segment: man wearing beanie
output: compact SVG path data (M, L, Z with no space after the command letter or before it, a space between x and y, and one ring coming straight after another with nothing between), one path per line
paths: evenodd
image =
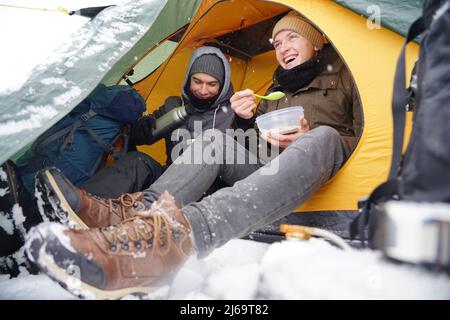
M275 133L261 136L269 143L282 148L286 148L304 134L320 127L332 128L338 133L344 153L344 162L356 146L362 125L362 115L357 90L349 71L333 48L329 45L324 46L324 38L318 30L296 12L291 11L274 25L271 39L279 65L274 73L272 86L269 91L283 91L287 97L278 101L262 101L257 108L253 91L249 89L238 92L231 98L233 109L237 116L237 123L243 127L252 126L256 117L265 113L291 106L303 106L305 115L301 122L301 129L296 133L288 135L279 135Z
M190 141L195 140L195 135L201 133L195 131L195 124L201 124L201 130L216 129L222 132L231 127L234 115L230 108L230 98L234 93L230 78L230 67L228 61L219 49L205 46L197 49L192 53L182 88L182 95L168 97L163 105L151 114L141 117L131 129L130 143L133 149L139 145L151 145L162 137L154 137L153 131L159 118L180 106L185 106L188 116L179 128L163 137L166 145L167 165L171 164L180 154ZM163 173L165 168L145 153L136 151L131 151L112 165L104 168L85 182L80 187L92 194L107 198L116 198L125 193L140 192L149 186ZM99 202L94 198L87 196L87 200Z
M169 166L186 146L189 141L183 141L188 134L190 140L195 139L195 134L200 134L194 130L195 123L201 123L202 130L215 129L225 132L226 129L230 128L234 118L233 112L231 112L229 100L233 93L233 88L230 81L230 69L228 61L219 49L211 47L201 47L192 53L183 85L181 96L172 96L167 98L163 106L154 111L151 115L147 115L140 118L131 130L131 142L132 146L143 145L150 145L159 140L161 137L154 137L153 131L159 118L179 106L185 106L188 117L176 130L163 137L165 141L167 158L166 162ZM165 168L143 152L133 151L122 157L114 164L101 170L80 187L91 193L107 198L118 198L122 193L142 191L154 182L163 172ZM123 183L116 183L121 176Z
M207 131L193 143L164 173L158 180L145 190L140 198L132 197L127 206L121 205L121 209L128 218L106 230L94 225L87 231L62 230L71 246L71 252L50 227L42 225L28 241L29 256L40 268L71 290L63 268L63 259L70 259L80 269L81 277L76 278L81 284L76 290L89 292L98 298L116 298L125 292L149 292L170 282L191 253L203 257L232 239L242 237L288 215L337 173L356 145L361 128L361 114L356 89L349 72L332 48L324 45L321 33L296 13L289 13L276 24L273 31L273 43L279 67L275 70L273 86L268 91L283 91L287 96L277 101L260 103L255 115L253 111L257 106L251 89L234 93L231 99L231 106L242 126L253 126L256 115L296 105L304 106L306 117L298 119L299 127L296 132L285 134L269 133L262 136L269 145L283 149L277 157L266 162L236 142L232 137L217 131ZM206 197L202 195L217 177L229 185ZM218 77L220 73L206 57L197 64L212 67L200 69ZM83 258L90 253L89 265L95 265L99 278L92 277ZM133 279L126 279L122 264L133 266ZM98 211L90 210L90 214L97 215ZM192 161L192 155L201 161ZM197 70L195 61L191 69ZM194 97L200 97L192 90ZM66 198L72 196L67 191ZM56 203L62 199L52 199Z
M207 74L211 76L222 85L224 81L225 72L224 65L223 61L215 54L205 54L196 58L189 71L189 75L191 76L196 73L203 73Z

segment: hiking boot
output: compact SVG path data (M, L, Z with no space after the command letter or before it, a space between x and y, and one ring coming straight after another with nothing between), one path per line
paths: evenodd
M171 195L165 191L149 210L143 207L136 211L136 216L129 218L114 226L85 230L68 229L60 224L50 223L42 224L30 231L26 245L26 254L32 262L37 264L38 268L69 291L82 298L109 299L117 299L130 294L147 294L170 284L178 271L191 253L193 245L191 240L189 223Z
M71 227L82 229L107 227L114 224L117 224L126 219L133 217L134 212L133 207L142 207L143 205L140 201L143 197L143 193L139 192L131 194L127 193L116 199L107 199L92 195L85 191L74 186L71 182L61 171L56 168L48 168L40 171L36 178L36 188L43 207L42 211L46 214L48 220L60 222Z

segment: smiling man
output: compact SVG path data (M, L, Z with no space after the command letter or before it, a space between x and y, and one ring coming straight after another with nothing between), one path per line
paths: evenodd
M253 91L248 89L235 93L231 99L232 107L237 116L237 122L242 128L252 126L256 117L268 112L292 106L303 106L305 117L299 120L301 126L299 130L292 134L278 134L274 132L261 135L269 144L285 148L306 132L321 126L329 126L338 132L347 158L354 148L361 130L362 120L361 108L356 88L351 75L334 49L328 45L324 46L323 36L317 29L295 12L290 12L275 25L272 34L272 41L279 66L273 75L274 83L268 92L283 91L287 98L276 101L263 101L257 106Z
M118 298L129 293L148 292L171 282L178 270L192 253L202 257L234 238L242 237L275 221L284 217L305 201L338 172L356 145L361 126L361 115L357 92L349 72L331 46L324 47L321 33L297 14L291 12L277 23L273 31L273 42L279 66L275 72L272 91L284 91L286 99L260 103L255 115L253 111L257 106L252 90L239 91L231 97L231 107L239 118L242 125L253 127L256 114L301 104L305 110L305 118L298 119L300 126L298 131L290 134L275 134L262 136L270 144L282 147L281 155L266 163L252 161L257 157L229 136L216 131L215 140L200 137L171 165L157 181L144 191L142 200L128 199L127 203L117 204L123 214L116 218L122 221L110 226L98 223L107 213L85 208L74 214L99 218L88 224L89 230L70 230L57 224L40 226L30 234L27 246L28 255L41 269L73 293L83 297ZM49 169L42 180L53 203L73 203L72 208L77 208L77 190L57 170ZM229 185L206 197L202 194L219 178ZM190 162L191 155L203 154L202 163ZM278 170L269 175L266 170L276 160ZM245 159L245 163L230 163L225 160L230 158ZM221 155L220 162L213 161L218 158L206 151L211 150ZM76 279L68 273L68 269L79 271ZM74 281L80 284L75 287L69 284ZM65 214L74 213L70 207ZM203 87L208 84L199 80Z

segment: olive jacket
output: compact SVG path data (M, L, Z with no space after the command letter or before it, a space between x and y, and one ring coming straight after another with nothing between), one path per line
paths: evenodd
M303 106L305 114L304 115L311 129L324 125L332 127L338 131L347 156L349 156L355 147L362 130L362 111L356 86L349 71L338 55L331 46L325 46L320 53L320 73L306 86L293 93L285 92L286 98L274 101L270 101L262 100L257 109L252 119L246 120L240 118L236 119L239 127L244 128L248 128L253 125L256 117L265 113L284 108L294 106ZM274 83L268 91L268 93L275 91L283 91L274 78Z

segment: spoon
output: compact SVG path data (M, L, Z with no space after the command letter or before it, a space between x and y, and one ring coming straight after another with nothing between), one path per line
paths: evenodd
M279 91L275 91L266 96L262 96L257 94L252 94L255 96L261 99L269 100L271 101L278 100L284 97L285 97L285 95L284 93Z

